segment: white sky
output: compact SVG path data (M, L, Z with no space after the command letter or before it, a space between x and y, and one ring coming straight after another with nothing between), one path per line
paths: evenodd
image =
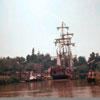
M99 30L100 24L100 0L0 0L0 57L5 57L9 56L11 57L22 56L26 57L27 54L31 54L32 48L35 48L36 54L39 50L41 54L42 53L49 53L53 56L57 55L56 54L56 49L54 43L54 39L58 37L59 33L56 29L57 26L60 26L62 21L64 21L70 28L70 32L74 32L73 42L77 43L76 44L76 47L72 48L72 53L75 55L89 57L89 55L92 51L100 53L100 44L99 46L100 40L100 28Z

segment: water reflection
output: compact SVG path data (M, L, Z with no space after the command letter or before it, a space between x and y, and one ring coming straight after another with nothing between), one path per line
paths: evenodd
M86 80L70 80L64 79L66 80L51 80L39 82L25 83L12 84L3 86L0 86L0 97L74 97L76 98L83 97L87 98L92 97L100 97L100 87L94 84L88 84Z

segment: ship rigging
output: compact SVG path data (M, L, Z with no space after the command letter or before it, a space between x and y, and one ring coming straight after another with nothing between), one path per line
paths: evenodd
M68 67L70 70L70 66L71 67L73 63L72 58L71 46L75 46L75 43L72 43L71 41L73 34L74 33L70 33L68 32L69 28L70 27L66 27L66 23L65 25L63 21L62 24L62 26L61 27L57 27L57 30L61 29L61 31L60 38L55 39L55 45L58 46L57 51L56 49L57 54L57 58L61 58L59 59L57 59L57 65L64 67ZM67 33L65 35L64 33L64 29L67 29ZM65 58L67 61L67 66L66 63Z
M52 67L51 70L51 75L54 79L58 79L61 78L59 79L68 78L71 76L70 71L72 69L70 69L73 64L72 56L71 47L71 46L75 46L75 43L72 43L71 40L73 36L73 33L69 33L69 31L68 33L69 27L68 28L64 22L62 22L62 26L61 27L57 27L57 30L60 30L61 28L61 33L59 38L55 39L55 43L54 41L56 48L57 46L56 54L57 52L57 62L56 66ZM65 30L66 28L67 32L65 34ZM67 69L67 73L66 71Z

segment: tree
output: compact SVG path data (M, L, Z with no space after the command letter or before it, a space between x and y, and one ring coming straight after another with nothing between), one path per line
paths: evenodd
M86 63L86 61L85 57L80 56L79 58L78 56L79 65L87 64Z
M73 63L74 66L78 66L79 64L77 57L74 57L73 59L74 65Z
M97 67L96 61L96 57L94 52L93 51L90 55L89 59L88 60L89 69L95 70Z
M27 62L30 62L31 61L31 57L32 56L28 55L26 57Z
M23 57L16 57L15 59L19 64L24 65L25 61L25 58Z
M34 47L32 50L32 55L36 54L35 53Z
M37 55L37 61L38 63L42 63L42 62L44 59L44 55L39 53Z
M30 71L34 69L34 63L30 62L25 65L25 70Z

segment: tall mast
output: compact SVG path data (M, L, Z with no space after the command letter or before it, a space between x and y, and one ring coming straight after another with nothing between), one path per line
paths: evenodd
M61 34L62 37L64 33L64 29L67 29L68 31L69 27L64 26L64 22L62 22L62 26L61 27L57 27L57 30L61 29L62 33Z
M57 30L61 29L61 34L60 38L55 39L56 41L55 40L55 45L59 45L58 46L59 55L61 55L61 60L63 61L62 66L66 67L65 64L65 57L67 57L67 61L68 65L67 67L71 68L69 67L73 64L71 64L72 56L71 50L71 46L74 46L76 44L71 42L71 41L73 34L74 33L70 33L68 32L69 28L70 27L66 27L66 23L65 25L63 21L61 27L57 27ZM64 29L67 29L67 31L64 35Z

